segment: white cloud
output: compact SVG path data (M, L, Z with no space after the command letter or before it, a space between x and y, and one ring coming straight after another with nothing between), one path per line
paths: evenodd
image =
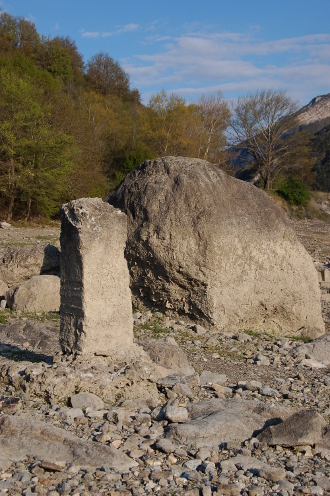
M157 35L145 39L147 47L145 53L137 55L126 62L125 69L130 75L132 84L140 89L144 102L151 91L150 87L157 88L153 92L164 88L181 96L196 95L221 90L225 93L246 92L265 87L282 88L301 96L304 92L304 88L317 94L325 84L330 82L330 34L324 33L268 41L260 38L256 30L254 32L242 33L217 32L209 33L191 33L175 37L164 36L160 31ZM150 54L150 42L157 51Z
M130 23L125 25L119 26L113 31L101 32L97 31L91 32L86 31L82 29L81 32L81 36L84 38L97 38L102 37L104 38L122 34L122 33L126 33L135 31L141 27L137 24L133 23Z
M100 36L100 33L95 31L93 32L87 32L89 31L82 30L81 32L81 36L84 38L96 38Z

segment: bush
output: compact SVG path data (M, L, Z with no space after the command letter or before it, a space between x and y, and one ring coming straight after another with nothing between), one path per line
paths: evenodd
M306 206L310 198L310 192L306 185L302 182L293 178L289 178L283 183L281 187L277 189L277 193L281 196L286 200L287 200L290 205L302 206Z

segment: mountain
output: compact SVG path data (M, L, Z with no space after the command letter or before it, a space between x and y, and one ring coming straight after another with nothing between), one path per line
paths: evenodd
M310 139L311 153L314 162L312 169L314 180L313 188L322 191L330 192L330 93L315 97L306 105L296 112L296 116L298 120L298 126L291 131L294 132L306 131L307 135ZM258 183L259 179L256 169L252 163L253 160L246 146L244 144L235 146L231 149L232 155L231 163L237 178L254 183Z
M329 119L330 119L330 92L329 94L315 97L309 104L301 108L297 113L299 121L301 125L308 125L312 124Z

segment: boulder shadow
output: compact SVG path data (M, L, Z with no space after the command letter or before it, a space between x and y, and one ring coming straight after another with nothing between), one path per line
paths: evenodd
M27 348L21 348L15 345L0 342L0 356L7 359L12 360L17 362L26 361L33 363L38 363L43 362L49 365L53 365L53 356L48 354L40 353L26 349Z

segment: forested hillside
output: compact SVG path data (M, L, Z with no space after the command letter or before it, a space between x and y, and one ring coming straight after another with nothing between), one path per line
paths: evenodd
M0 12L0 182L2 218L29 218L36 215L51 216L57 213L60 205L69 199L86 196L103 196L133 168L147 158L152 158L161 155L175 155L198 156L218 162L225 144L223 133L226 127L229 111L221 96L208 99L202 98L198 105L188 105L185 100L175 96L167 96L165 92L152 96L148 106L141 105L139 91L131 87L128 76L118 63L105 53L98 53L85 63L73 40L61 37L49 38L38 33L32 22Z
M220 93L209 97L202 96L197 103L192 104L175 95L169 95L163 91L152 96L146 106L141 103L139 91L131 86L128 76L118 62L106 53L97 53L88 61L84 61L74 41L67 37L47 37L37 32L35 25L25 19L0 12L0 198L1 220L24 219L39 217L50 218L57 215L61 204L73 198L95 196L104 197L130 171L146 159L168 155L202 158L229 170L233 160L229 159L233 149L228 141L235 117L235 109L231 109ZM291 174L309 186L328 191L329 185L329 128L322 127L309 133L298 154L297 144L290 144L290 154L274 154L272 161L274 168L270 181L263 182L259 186L276 189L276 183ZM283 92L268 92L272 99L278 98L281 103L287 98ZM245 130L261 140L258 127ZM261 143L262 150L273 149L274 143ZM236 145L241 146L246 141L238 134ZM265 173L265 160L259 161L260 171ZM243 102L249 105L253 98L249 96ZM266 110L269 103L265 101L260 105ZM277 132L277 122L273 121L273 130ZM302 155L309 160L296 160ZM280 146L275 144L275 152Z

